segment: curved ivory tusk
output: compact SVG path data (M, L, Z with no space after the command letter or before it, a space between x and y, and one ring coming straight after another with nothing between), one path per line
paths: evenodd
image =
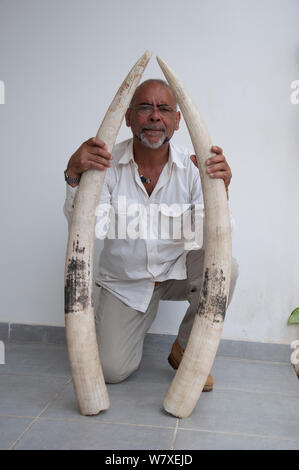
M65 317L67 344L72 377L80 413L84 415L94 415L105 409L109 408L109 399L102 371L96 336L93 303L93 254L96 217L95 216L101 190L105 175L105 171L87 170L82 176L76 196L72 222L70 227L66 257L65 276ZM104 141L111 152L125 113L151 55L147 50L130 71L114 98L105 116L96 136Z
M223 181L218 179L213 180L207 175L205 162L211 155L212 143L205 125L184 87L174 73L162 59L156 58L165 76L175 95L186 122L196 155L202 183L205 209L205 252L203 274L203 283L200 294L198 313L195 317L193 326L183 358L177 372L165 397L163 403L165 410L177 417L184 418L189 416L196 405L213 364L221 336L226 309L229 289L231 270L231 232L229 212L226 193Z

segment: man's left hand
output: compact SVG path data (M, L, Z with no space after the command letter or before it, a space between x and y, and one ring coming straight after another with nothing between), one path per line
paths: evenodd
M221 148L217 146L212 146L211 151L215 154L206 161L207 168L207 172L211 178L219 178L224 180L225 187L227 191L232 177L232 173L229 165L228 164ZM197 166L197 161L195 155L191 155L191 159L193 163Z

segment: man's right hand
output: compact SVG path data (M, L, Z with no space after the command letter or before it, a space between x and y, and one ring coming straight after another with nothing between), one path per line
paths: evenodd
M68 163L67 168L67 175L72 178L79 178L83 172L89 169L96 169L102 171L110 167L111 166L110 161L112 159L112 155L108 152L106 144L101 140L94 137L83 143L71 157ZM76 186L76 184L71 184L72 187Z

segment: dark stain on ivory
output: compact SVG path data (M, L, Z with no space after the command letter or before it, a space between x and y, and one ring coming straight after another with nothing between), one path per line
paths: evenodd
M213 268L213 274L210 274L210 268L206 268L204 275L204 279L199 301L199 305L198 312L199 316L206 315L209 310L212 310L214 313L214 317L213 322L218 323L224 320L226 311L226 307L227 297L224 292L225 292L225 277L222 269L218 270Z
M65 312L66 314L78 312L86 309L88 305L90 296L89 291L90 262L87 266L85 261L77 257L74 253L83 254L85 250L85 247L79 247L79 240L73 242L73 257L68 259L65 289Z

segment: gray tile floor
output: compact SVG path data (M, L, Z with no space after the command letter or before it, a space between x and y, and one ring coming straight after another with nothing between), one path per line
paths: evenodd
M0 449L152 449L159 450L210 449L299 449L299 383L292 364L273 348L270 361L263 352L263 347L255 347L255 357L248 360L245 346L240 350L233 345L221 344L212 371L215 381L214 392L202 394L193 414L185 420L176 419L163 411L162 400L174 374L167 362L167 357L173 338L161 335L148 335L145 344L144 355L140 368L130 378L119 384L108 385L111 408L95 417L83 417L78 413L69 371L66 349L64 345L21 343L6 343L6 365L0 365Z

